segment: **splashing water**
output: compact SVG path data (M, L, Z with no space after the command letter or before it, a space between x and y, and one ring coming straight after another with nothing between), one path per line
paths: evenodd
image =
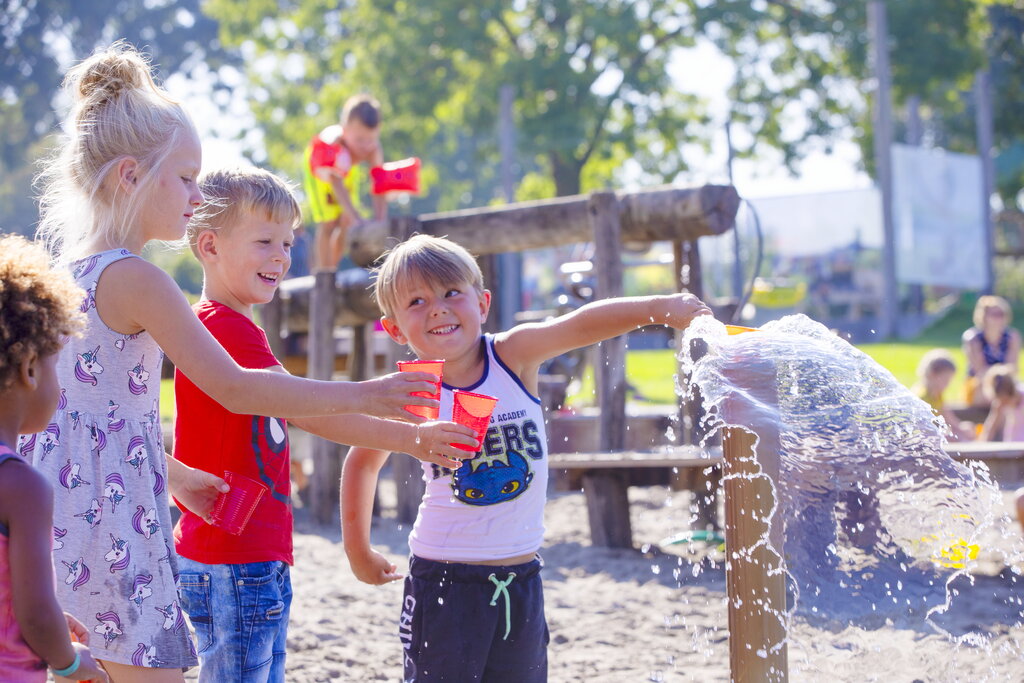
M952 653L964 645L991 649L991 633L1017 629L1009 645L1000 643L1000 653L1021 662L1024 613L1018 600L1003 598L988 617L966 627L953 616L969 602L979 600L977 585L969 571L977 567L979 553L1016 569L1002 572L1015 585L1004 593L1020 595L1021 543L1016 525L1003 524L1018 537L991 544L1001 494L983 465L958 463L944 451L944 423L885 369L821 325L804 316L789 316L748 334L729 336L722 324L708 317L693 322L684 339L682 365L690 380L684 390L700 393L707 411L705 422L710 434L728 425L747 427L758 435L763 446L780 449L781 471L775 490L784 537L782 552L788 574L791 641L808 628L844 634L858 633L864 650L890 653L866 634L880 629L912 631L914 640L929 636L942 638ZM929 672L943 668L956 679L954 655L944 663L928 661ZM807 665L805 673L811 672L836 674ZM971 671L973 680L984 680L984 672ZM857 680L871 680L861 668Z

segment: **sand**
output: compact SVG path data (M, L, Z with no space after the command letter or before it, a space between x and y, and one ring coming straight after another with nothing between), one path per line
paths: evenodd
M584 499L580 493L554 493L547 508L548 537L543 553L547 614L552 638L549 650L550 680L616 683L627 681L729 681L726 593L721 551L701 545L657 545L660 540L687 528L689 494L660 487L636 488L629 489L637 550L610 550L590 546ZM792 681L1024 681L1022 583L1014 583L1009 568L1000 575L978 577L970 609L952 619L962 629L974 628L993 637L991 648L958 647L941 635L891 628L865 633L852 628L837 632L820 631L798 623L793 630L789 653ZM402 591L400 583L375 588L358 582L347 567L337 526L321 527L313 524L304 510L296 512L296 564L293 570L294 599L288 645L288 680L298 682L329 681L400 681L401 673L397 620ZM402 528L385 509L385 517L376 521L373 532L374 545L404 569L406 563L408 527Z

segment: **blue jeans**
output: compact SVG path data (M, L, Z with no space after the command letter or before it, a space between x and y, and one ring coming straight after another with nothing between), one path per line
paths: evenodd
M292 594L288 564L279 561L238 564L209 565L179 557L182 606L195 629L200 663L199 682L281 683L285 681L286 636Z

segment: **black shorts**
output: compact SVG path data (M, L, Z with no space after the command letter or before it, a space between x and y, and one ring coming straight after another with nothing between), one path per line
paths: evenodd
M542 683L547 680L547 649L549 635L544 613L543 587L540 573L542 562L539 557L527 563L509 566L492 566L437 562L411 556L398 632L404 649L404 681L410 683L480 681L484 683Z

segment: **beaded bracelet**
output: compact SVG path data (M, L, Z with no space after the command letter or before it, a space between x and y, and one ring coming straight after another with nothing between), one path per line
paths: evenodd
M51 667L55 676L67 677L75 673L78 669L81 663L81 658L80 653L76 651L74 660L69 666L63 669L58 669Z

